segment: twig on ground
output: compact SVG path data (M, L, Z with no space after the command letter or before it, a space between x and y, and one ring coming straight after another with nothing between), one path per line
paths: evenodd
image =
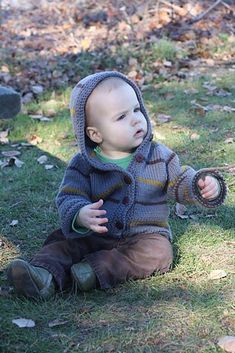
M159 2L164 4L165 5L170 7L176 12L180 15L183 16L185 15L185 10L179 6L176 5L165 0L160 0Z
M223 1L221 0L217 0L214 4L209 7L205 12L203 12L197 16L193 18L190 22L190 23L194 23L199 21L203 18L211 11Z
M208 172L217 171L219 170L224 171L228 171L232 169L235 169L235 164L233 164L229 165L220 167L215 167L203 168L199 171Z
M223 0L222 3L225 7L231 11L233 11L232 7L225 2Z

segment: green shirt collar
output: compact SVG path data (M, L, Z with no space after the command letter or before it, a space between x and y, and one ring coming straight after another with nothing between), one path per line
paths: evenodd
M131 154L125 157L118 159L111 159L103 155L101 151L100 147L97 146L94 150L94 151L101 162L106 163L113 163L124 169L127 169L132 159L132 155L134 154Z

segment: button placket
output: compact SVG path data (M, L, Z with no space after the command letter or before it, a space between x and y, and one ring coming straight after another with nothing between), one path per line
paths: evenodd
M127 185L131 185L132 183L132 182L131 178L127 175L124 176L124 181Z
M135 157L136 162L140 163L143 162L144 158L144 156L142 154L138 153Z
M117 229L122 230L124 226L122 222L118 221L116 221L115 225Z

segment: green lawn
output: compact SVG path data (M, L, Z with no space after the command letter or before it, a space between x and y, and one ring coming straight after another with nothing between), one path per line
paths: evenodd
M194 217L183 220L174 216L173 203L170 221L174 235L174 245L175 259L173 271L163 276L154 276L149 279L126 283L108 291L97 290L89 293L75 295L68 292L60 294L47 302L32 302L8 293L5 270L10 261L18 256L28 259L40 248L47 234L59 226L54 199L63 175L66 164L76 150L67 104L70 90L64 92L56 93L53 97L56 115L51 122L42 122L34 121L26 114L21 114L13 121L0 121L0 131L10 127L10 144L30 141L32 134L41 137L42 141L34 147L22 147L18 158L24 162L23 167L5 167L0 172L0 204L1 224L0 263L1 267L0 278L1 291L0 302L0 348L5 353L115 352L206 353L223 352L217 345L218 338L225 335L234 335L235 324L234 305L234 282L235 188L234 175L228 173L224 174L229 187L229 193L225 204L214 211L191 208L187 210ZM171 115L172 120L165 124L154 124L154 138L176 150L180 156L183 164L189 164L196 168L211 166L220 166L234 163L235 143L225 143L227 138L234 138L235 124L234 113L222 111L211 111L203 115L191 104L192 99L205 106L211 104L234 107L234 77L229 73L220 72L217 77L207 76L185 80L180 84L174 80L158 83L158 88L151 87L144 91L144 98L151 117L154 123L158 113ZM225 97L207 95L207 89L202 86L208 80L221 88L229 90L233 94ZM30 104L27 108L30 112L44 111L52 97L48 94L37 103ZM11 322L18 318L26 318L34 320L37 325L33 328L19 328ZM209 279L210 271L219 269L226 271L227 277L215 280ZM37 158L44 154L48 155L48 164L54 165L53 169L47 170L37 162ZM49 323L57 318L66 323L50 328ZM16 150L18 146L3 145L1 151ZM198 92L187 95L184 90L196 88ZM18 226L10 226L12 220L18 220ZM192 141L192 134L197 134L197 138Z

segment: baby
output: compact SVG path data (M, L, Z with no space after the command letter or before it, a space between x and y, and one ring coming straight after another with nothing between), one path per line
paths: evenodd
M136 84L121 73L106 71L88 76L79 82L72 91L70 105L73 124L81 151L73 157L66 170L56 201L60 217L61 227L49 236L43 246L30 262L19 259L13 260L8 269L8 278L18 294L33 298L48 298L54 294L56 289L63 290L73 283L75 287L82 291L98 288L107 289L130 279L144 278L154 273L163 274L171 268L173 259L171 242L172 234L168 223L169 211L166 199L171 198L180 203L200 204L210 208L222 204L226 195L226 186L221 176L216 171L207 175L202 171L196 171L189 166L182 167L176 154L164 145L153 141L150 121L144 106L141 94Z

